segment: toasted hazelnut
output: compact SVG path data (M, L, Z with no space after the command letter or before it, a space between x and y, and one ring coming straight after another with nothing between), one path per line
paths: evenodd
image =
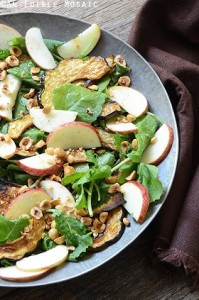
M54 220L54 218L52 214L50 213L45 213L44 216L45 221L47 225L51 226L51 225Z
M48 234L50 238L50 239L54 240L59 237L59 233L57 229L55 228L51 228L48 233Z
M20 149L28 151L26 150L28 150L32 147L33 143L33 140L29 137L25 137L20 141L19 145Z
M43 113L46 114L50 113L51 109L52 109L51 105L46 105L42 110Z
M46 142L42 140L41 140L34 145L34 149L37 149L35 150L40 149L47 144L46 143Z
M136 119L137 118L132 115L128 114L126 117L129 123L130 122L134 122Z
M121 76L118 81L118 83L120 86L124 86L129 87L129 86L131 82L130 78L127 76Z
M115 175L112 176L107 178L104 180L108 183L113 184L117 182L117 176Z
M115 64L114 57L111 53L111 55L109 55L106 59L107 64L112 68L114 68Z
M70 166L67 164L66 164L63 166L64 170L64 176L66 176L75 172L75 168L71 166Z
M108 212L102 212L99 217L100 222L104 224L106 221L108 216Z
M40 208L38 207L33 207L30 212L30 215L36 219L41 219L43 216L43 214Z
M18 191L18 193L19 195L27 191L28 190L30 189L25 185L23 185Z
M7 63L3 61L0 61L0 71L6 70L8 67Z
M157 141L157 137L155 136L151 138L150 143L151 144L155 144Z
M35 94L35 89L31 88L28 93L27 93L23 96L27 99L33 98Z
M3 84L2 91L4 94L9 94L10 93L8 87L8 85L7 84ZM4 72L4 71L3 70L3 72Z
M88 217L81 217L80 221L85 225L88 226L92 224L92 218Z
M121 55L117 55L114 60L115 62L116 63L121 66L124 67L126 67L126 62Z
M123 223L126 227L130 225L130 222L128 218L123 218Z
M138 148L138 144L137 139L133 139L132 144L132 148L135 150L139 149Z
M12 55L10 56L8 56L5 60L5 61L9 66L14 67L19 65L19 60L16 56Z
M114 183L116 184L111 185L108 190L109 193L113 193L120 192L120 185L118 183Z
M98 90L98 86L96 85L91 85L87 87L91 90L97 91Z
M120 144L122 152L126 153L127 149L128 149L129 143L128 141L124 141Z
M53 174L49 177L48 178L48 179L53 181L60 182L62 181L60 180L62 180L60 176Z
M28 187L32 186L34 182L30 177L28 180Z
M17 57L21 56L22 52L21 49L16 46L12 46L10 49L10 54L16 57Z
M39 82L40 81L40 77L35 75L36 76L32 76L32 79Z
M7 74L7 72L8 71L4 70L0 72L0 81L2 81L6 78Z
M96 218L95 219L93 222L93 227L96 229L101 227L102 223Z
M40 208L42 211L50 209L52 206L51 207L51 202L48 200L43 200L40 204Z
M37 74L40 72L40 68L38 67L31 67L31 74L34 74L32 75Z
M55 207L61 204L61 200L59 199L55 199L51 201L52 208L53 207Z
M134 170L130 175L126 177L127 182L128 181L135 180L137 175L136 171Z
M56 223L54 219L51 223L51 228L56 228Z
M30 100L29 98L27 105L26 105L28 110L33 107L38 107L38 102L36 98L31 98Z
M88 109L86 110L87 114L92 115L93 115L93 113L91 109L90 108L86 108Z
M64 158L66 155L65 151L61 148L55 148L54 151L54 155L55 155L59 158Z
M54 240L55 243L59 245L61 245L65 243L65 237L63 236L61 236L55 239Z
M54 148L50 148L52 147L48 148L45 150L45 154L46 153L50 155L54 155Z

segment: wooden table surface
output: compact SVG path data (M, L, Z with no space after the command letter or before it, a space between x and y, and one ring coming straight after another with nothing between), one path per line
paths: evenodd
M116 257L106 264L96 270L89 273L79 278L59 284L36 288L15 289L9 288L0 288L0 299L66 299L70 300L77 299L137 299L159 299L163 300L170 299L199 299L199 292L191 289L191 278L186 276L182 270L173 270L172 273L166 273L152 264L150 254L151 254L153 223L149 228L131 245ZM78 1L72 0L65 1L47 0L38 1L30 0L13 0L4 1L0 0L0 14L28 11L37 12L45 12L63 15L87 21L91 23L98 23L102 28L111 32L125 41L127 41L130 28L138 10L146 0L105 0L79 1L82 4L88 6L80 8L74 7Z

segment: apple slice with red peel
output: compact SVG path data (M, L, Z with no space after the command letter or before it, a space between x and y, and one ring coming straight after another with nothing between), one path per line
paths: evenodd
M134 89L129 87L119 86L113 86L108 89L108 94L111 100L116 102L124 109L130 114L136 118L144 114L148 111L148 104L146 99L144 95L138 91Z
M27 50L29 54L32 59L37 65L43 69L48 70L53 69L56 67L56 63L51 53L45 44L40 30L39 28L34 27L29 29L26 33L25 38L25 42Z
M150 198L148 192L148 191L143 185L136 181L129 181L121 185L121 191L123 194L126 203L122 205L125 207L125 208L133 217L138 223L142 223L144 220L146 216L150 202Z
M24 258L16 262L16 267L20 270L30 272L44 270L52 268L57 266L61 264L67 259L68 255L68 248L64 245L59 245L55 247L54 248L44 252Z
M16 150L16 145L14 141L7 135L3 134L0 133L0 157L4 159L8 159L14 155Z
M50 133L47 139L47 147L57 148L58 147L65 149L72 149L85 148L85 149L101 147L101 144L99 134L97 130L92 125L82 122L70 122L61 125Z
M19 270L16 266L12 266L8 267L0 268L0 278L8 281L21 282L33 280L38 278L48 273L50 269L40 270L42 271L27 272Z
M9 219L15 219L19 218L22 214L30 214L31 209L34 207L39 207L40 203L44 200L48 200L50 201L52 200L50 196L44 191L41 189L31 189L21 194L14 199L8 207L4 215Z
M168 154L171 148L173 141L174 137L173 130L169 125L165 123L157 130L154 136L155 137L154 142L150 143L147 147L143 153L141 160L141 162L148 164L155 165L157 165L163 161Z
M92 24L91 26L81 33L75 38L60 46L57 49L59 55L64 58L68 58L72 57L77 58L81 56L81 55L85 56L91 52L96 45L100 37L101 33L100 27L96 24Z
M44 114L43 109L34 108L31 108L29 111L31 117L34 125L41 130L49 133L61 125L67 122L74 122L77 116L77 112L70 111L58 110L51 109L49 113L45 113Z
M128 122L126 123L117 121L117 116L116 118L112 118L110 119L106 122L106 126L110 131L114 132L127 134L129 133L133 133L137 132L138 129L137 128L133 123Z
M37 155L19 160L17 163L18 166L27 173L31 175L39 176L43 176L47 175L56 174L61 170L63 164L61 160L59 159L54 155L50 155L46 153L42 153L42 154Z
M3 24L0 24L0 49L7 49L11 46L8 45L8 41L15 37L20 37L21 35L18 31L11 27Z
M74 207L75 202L74 198L68 189L58 182L50 180L42 180L40 183L41 186L48 194L53 200L58 199L60 199L62 205L66 205L68 207Z

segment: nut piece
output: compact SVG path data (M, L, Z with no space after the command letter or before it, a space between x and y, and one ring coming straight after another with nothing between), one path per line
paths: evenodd
M124 141L120 144L122 152L126 153L127 149L128 149L129 143L128 141Z
M36 98L31 98L30 100L29 98L27 105L26 106L28 110L33 107L38 107L38 102Z
M64 167L64 176L66 176L75 172L75 168L71 166L67 165L69 164L64 164L63 169Z
M28 190L30 189L25 185L23 185L18 191L18 193L19 195L27 191Z
M61 148L55 148L54 151L54 156L55 154L58 158L62 158L66 157L66 155L65 151Z
M51 202L48 200L43 200L40 204L40 208L42 211L50 209L52 206L51 207Z
M55 228L51 228L48 233L48 234L50 238L50 239L54 240L59 237L59 233L57 229Z
M108 216L108 212L102 212L99 217L100 222L104 224L106 221Z
M39 82L40 81L40 77L35 75L36 76L32 76L32 79Z
M109 193L114 193L122 191L120 189L120 185L118 183L114 183L116 184L111 185L108 190Z
M32 75L37 74L40 72L40 68L38 67L31 67L31 74L34 74Z
M91 109L90 108L86 108L88 109L86 110L87 114L92 115L93 115L93 113Z
M129 222L128 218L123 218L123 223L127 228L130 224L130 220Z
M114 68L115 64L114 57L111 53L111 55L109 55L106 59L107 64L112 68Z
M65 243L65 237L63 236L61 236L55 239L54 240L55 243L59 245L61 245Z
M88 217L81 217L80 221L84 224L84 225L89 226L92 224L92 218Z
M46 153L50 155L54 155L54 148L50 147L46 149L45 152Z
M51 113L50 112L52 108L51 105L48 105L46 106L42 109L42 112L45 114Z
M38 207L33 207L30 212L30 215L36 219L41 219L43 216L43 214L40 208Z
M7 72L8 71L4 70L0 72L0 81L2 81L6 78L7 74Z
M128 114L126 117L129 123L130 122L134 122L136 119L137 118L132 115Z
M16 46L12 46L10 49L10 54L16 57L17 57L21 56L22 52L21 49Z
M121 66L124 67L126 67L126 62L121 55L117 55L114 60L115 62L116 63Z
M117 177L118 179L117 175L114 175L110 177L105 179L106 182L112 184L113 184L117 182Z
M12 55L10 56L8 56L5 60L5 61L9 66L14 67L19 65L19 60L16 56Z
M150 143L151 144L155 144L157 141L157 137L155 136L151 138Z
M0 61L0 71L6 70L8 67L7 63L3 61Z
M28 151L26 150L28 150L32 147L33 143L33 140L29 137L25 137L20 141L19 145L20 149Z
M137 174L135 170L127 177L126 178L127 181L135 180L136 178L136 176Z
M98 90L98 86L96 85L91 85L87 87L91 90L97 91Z
M27 99L33 98L35 94L35 89L31 88L28 93L27 93L23 96Z
M132 148L135 150L139 149L138 148L138 144L137 139L133 139L132 144Z
M130 78L127 76L121 76L118 81L118 83L120 86L124 86L129 87L131 82Z

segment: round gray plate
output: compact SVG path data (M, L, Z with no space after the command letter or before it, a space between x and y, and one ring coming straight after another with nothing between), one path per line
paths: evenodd
M164 190L164 194L160 202L155 205L151 206L147 219L141 226L128 217L131 221L131 226L125 229L124 233L119 241L99 253L91 254L87 256L84 260L78 263L73 263L69 262L54 270L46 276L40 279L34 281L21 283L16 283L0 280L0 286L15 287L19 287L38 286L55 283L71 279L86 273L100 266L115 256L136 239L147 227L156 215L160 209L167 196L172 184L177 163L178 153L178 133L175 119L171 104L166 92L159 78L147 62L131 47L111 34L103 30L100 41L92 54L105 57L111 54L115 55L120 54L124 57L128 64L132 68L131 76L134 88L142 92L146 97L149 103L150 111L156 114L167 123L171 125L174 131L174 142L171 150L164 162L159 165L159 177L163 184ZM23 36L30 27L40 27L43 37L65 41L69 40L87 28L89 24L81 21L60 16L54 15L31 13L21 13L17 14L0 16L0 22L11 26L18 30Z

